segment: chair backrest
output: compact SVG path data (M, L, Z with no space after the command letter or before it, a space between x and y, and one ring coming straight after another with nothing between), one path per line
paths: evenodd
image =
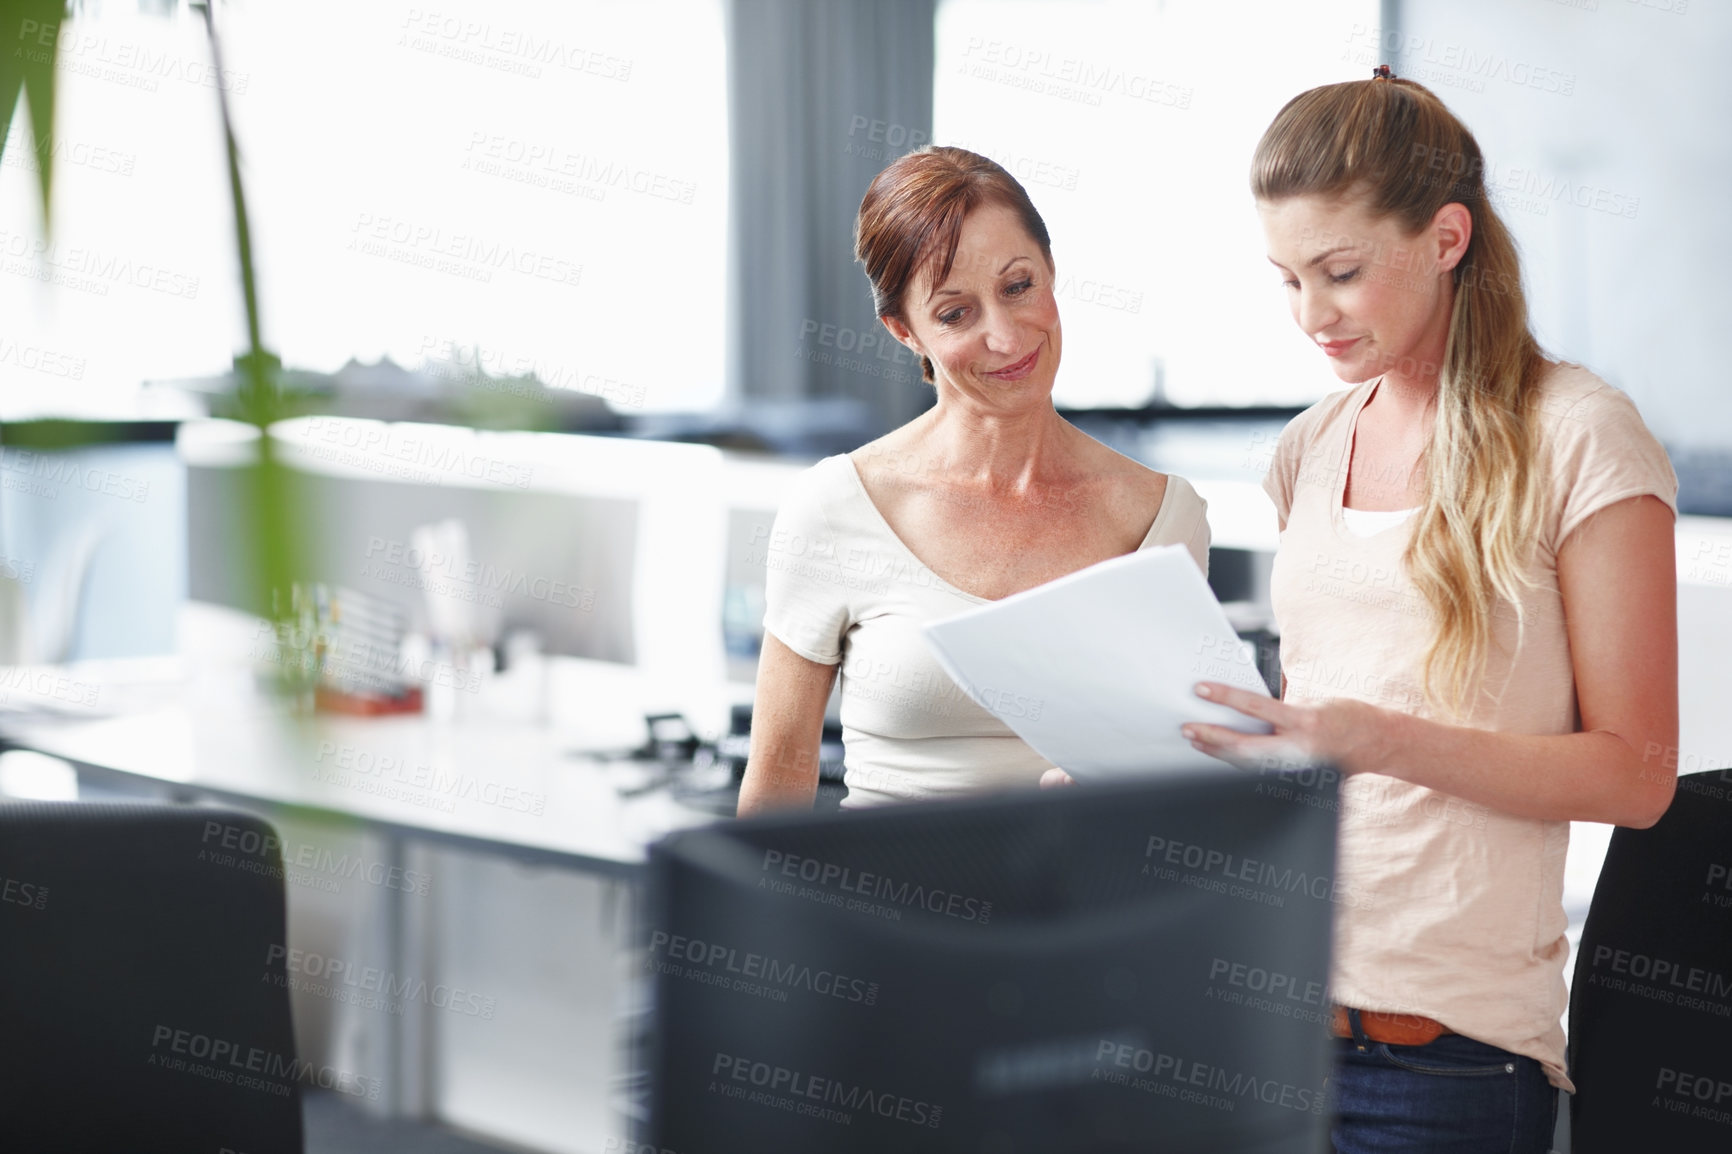
M335 1082L296 1058L284 959L285 901L278 839L269 825L255 816L225 809L136 804L19 802L0 804L0 1144L14 1150L301 1154L301 1085Z
M1570 1065L1577 1092L1572 1099L1571 1138L1573 1154L1651 1150L1683 1151L1732 1150L1732 768L1681 776L1674 802L1659 823L1646 830L1619 828L1613 834L1580 941L1570 1004Z

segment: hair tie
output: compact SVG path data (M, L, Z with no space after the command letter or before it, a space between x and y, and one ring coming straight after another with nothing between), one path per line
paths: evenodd
M1379 64L1373 71L1373 79L1392 79L1394 78L1390 68L1387 64Z

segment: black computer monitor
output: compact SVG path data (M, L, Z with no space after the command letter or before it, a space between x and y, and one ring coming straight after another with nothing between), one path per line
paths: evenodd
M1304 1152L1327 1150L1328 946L1334 902L1354 900L1335 880L1337 773L1328 767L1254 773L1213 764L1138 781L849 812L831 817L778 816L679 832L652 848L646 944L654 991L650 1121L641 1146L685 1154L928 1151L1056 1154L1063 1151Z

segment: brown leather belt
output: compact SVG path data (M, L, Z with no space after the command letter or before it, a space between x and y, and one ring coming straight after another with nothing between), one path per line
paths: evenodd
M1364 1035L1370 1040L1394 1045L1411 1046L1426 1045L1442 1035L1454 1032L1434 1019L1421 1015L1361 1010L1359 1016ZM1354 1038L1347 1008L1338 1005L1333 1008L1332 1032L1336 1037Z

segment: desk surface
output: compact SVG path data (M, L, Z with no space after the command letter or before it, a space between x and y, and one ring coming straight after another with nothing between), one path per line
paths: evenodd
M714 815L681 805L662 789L633 792L645 776L644 766L599 756L603 747L623 748L641 729L643 700L629 670L586 669L576 710L594 724L547 724L486 713L481 696L460 703L468 715L442 720L419 714L390 717L296 716L260 691L251 664L233 642L254 633L251 619L209 606L184 609L181 674L125 690L133 699L112 716L70 709L58 716L0 713L0 739L67 760L86 772L177 788L242 804L263 803L523 858L611 873L635 873L650 842L673 829L714 820Z

